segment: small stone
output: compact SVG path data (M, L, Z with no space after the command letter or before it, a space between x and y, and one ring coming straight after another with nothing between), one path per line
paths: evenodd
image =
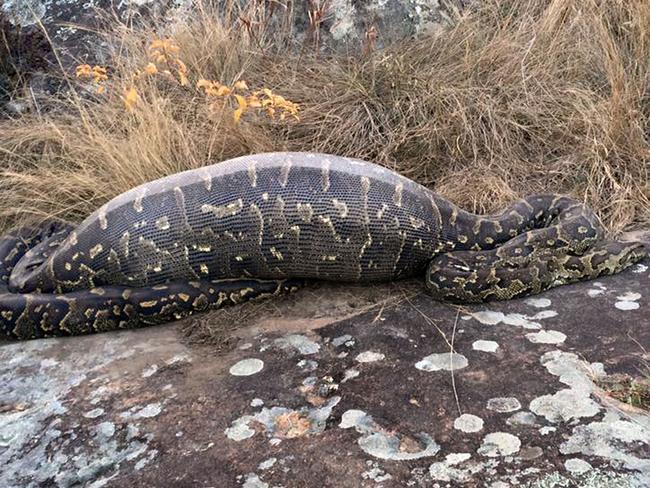
M264 401L262 399L258 398L254 398L250 403L251 406L254 407L259 407L264 405Z
M484 424L483 420L479 417L471 414L463 414L454 420L454 428L463 432L469 433L473 432L477 432L482 430Z
M229 371L231 375L236 376L249 376L257 373L262 370L264 366L264 362L262 360L255 358L248 358L250 359L245 359L238 362L231 367Z

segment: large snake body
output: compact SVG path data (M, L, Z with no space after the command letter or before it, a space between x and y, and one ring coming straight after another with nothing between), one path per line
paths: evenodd
M594 213L581 203L563 196L539 195L523 199L496 216L479 216L465 212L426 188L386 168L363 161L315 153L271 153L247 156L166 177L134 188L102 206L78 226L51 222L37 228L25 227L10 232L0 239L0 327L11 336L22 338L76 334L164 322L199 311L291 289L299 278L363 282L391 280L425 273L427 289L437 299L459 301L505 299L541 291L562 284L617 272L646 256L643 245L604 240L603 231Z

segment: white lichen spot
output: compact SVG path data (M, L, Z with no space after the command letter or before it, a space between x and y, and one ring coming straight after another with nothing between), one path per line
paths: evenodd
M247 476L242 488L267 488L269 487L268 483L264 482L254 473L249 473Z
M255 399L251 400L250 405L253 407L260 407L264 405L264 401L262 399L258 398L253 398Z
M96 418L104 414L104 409L100 408L96 408L84 413L83 416L86 418Z
M545 308L550 306L552 301L546 298L530 298L525 300L525 303L536 308Z
M133 416L134 419L141 418L151 418L156 416L160 414L162 410L162 404L157 402L155 403L151 403L147 405L135 413Z
M483 311L476 312L472 314L473 318L483 324L488 325L496 325L503 321L505 315L501 312L492 311L488 310Z
M555 427L549 426L545 426L538 429L539 433L544 436L554 432L558 429Z
M513 434L502 432L489 433L484 438L482 444L477 451L480 455L488 457L508 456L516 453L520 450L521 442L519 438Z
M463 432L468 433L478 432L483 429L484 422L482 418L471 414L463 414L454 420L454 428Z
M512 314L504 315L503 322L506 324L524 328L525 329L541 329L541 324L533 320L532 318L522 314L514 313Z
M445 463L449 465L455 465L463 462L471 458L471 454L469 453L451 453L447 455L445 459Z
M626 311L635 310L639 308L640 306L638 302L634 301L618 301L615 303L615 307L620 310Z
M238 362L231 367L229 371L231 375L238 376L249 376L257 373L262 370L264 366L264 362L262 360L255 358L247 358L249 359L244 359Z
M366 363L379 361L384 359L385 355L381 353L372 351L365 351L355 356L355 360L360 363Z
M640 274L645 272L648 270L648 266L644 264L640 264L640 263L633 268L632 272Z
M564 465L566 470L575 475L579 475L587 472L592 469L592 465L582 459L576 458L572 458L565 461Z
M517 426L531 426L529 427L537 426L537 417L530 412L524 411L520 411L510 416L506 422L508 425Z
M249 422L255 419L253 418L255 417L248 415L241 417L232 422L231 427L224 430L224 434L230 439L238 442L247 439L251 437L255 434L255 430L249 427Z
M150 377L158 371L158 366L155 364L153 364L143 370L141 376L144 378Z
M297 367L304 371L309 372L316 370L318 368L318 364L316 361L303 359L299 361L298 360Z
M558 331L552 330L543 331L545 330L536 333L532 333L526 334L526 338L532 343L545 344L560 344L566 340L566 335Z
M273 457L270 458L262 462L258 465L258 469L262 471L271 468L277 462L277 458Z
M457 353L436 353L425 357L420 361L415 364L415 367L420 370L429 372L442 370L449 371L458 370L464 368L468 365L468 361L466 357Z
M345 383L347 381L357 377L360 375L360 371L352 368L348 369L344 372L344 377L341 383Z
M598 289L594 288L587 290L588 297L595 297L600 295L604 293L606 291L603 289Z
M488 400L486 408L493 411L501 413L507 413L516 411L521 409L521 405L517 398L511 397L496 397Z
M497 342L485 340L478 340L473 342L472 346L473 350L485 352L489 352L493 353L499 348L499 344Z
M344 412L341 417L341 422L339 423L339 427L345 429L355 427L360 424L363 419L367 417L367 413L361 410L351 409Z
M619 296L617 296L617 300L626 301L634 301L638 300L643 296L639 293L635 292L627 292Z

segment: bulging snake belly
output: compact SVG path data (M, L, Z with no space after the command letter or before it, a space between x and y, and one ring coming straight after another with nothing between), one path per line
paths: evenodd
M20 339L58 335L70 335L159 323L184 317L195 312L289 291L306 278L356 283L384 281L424 274L427 290L435 299L462 302L507 299L542 291L558 285L615 273L647 256L642 244L606 240L598 219L586 205L561 195L534 195L518 201L498 215L480 216L465 212L428 189L384 167L353 159L314 153L268 153L242 157L163 178L134 188L106 203L78 226L57 222L14 229L0 239L0 327L9 335Z

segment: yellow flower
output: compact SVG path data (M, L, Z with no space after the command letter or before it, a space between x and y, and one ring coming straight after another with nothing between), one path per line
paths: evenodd
M158 70L155 64L151 62L149 62L146 66L145 68L145 72L150 75L155 75L158 71Z
M133 87L124 90L124 94L123 99L126 109L131 112L134 110L137 103L138 97L137 90Z
M242 114L246 111L247 107L247 103L245 98L240 95L236 94L234 95L236 99L238 104L238 108L233 112L233 116L235 123L239 123Z
M90 65L86 64L84 64L76 67L76 77L90 77L92 73L92 69Z

